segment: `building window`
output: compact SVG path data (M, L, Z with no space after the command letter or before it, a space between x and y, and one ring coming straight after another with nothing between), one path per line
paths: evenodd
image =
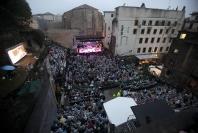
M148 24L150 27L152 24L152 20L150 20Z
M165 25L165 21L163 20L162 22L162 26L164 26Z
M146 51L146 48L143 48L143 53L147 52Z
M145 29L141 29L141 34L144 34Z
M155 24L155 26L158 26L159 25L159 21L156 21Z
M154 52L157 52L157 49L159 48L155 47Z
M147 30L147 34L150 34L151 30L149 27Z
M159 35L160 34L162 34L163 30L164 29L160 29Z
M143 27L144 26L146 25L146 21L144 19L142 22Z
M175 21L174 24L174 26L177 26L177 21Z
M175 30L176 29L172 29L171 33L174 34Z
M169 49L169 47L166 47L166 51L170 50Z
M143 42L143 38L140 38L139 40L139 44L141 44Z
M133 32L133 34L136 34L137 33L137 29L134 29Z
M168 34L169 30L170 29L166 29L166 34Z
M148 43L148 38L146 38L145 41L145 43Z
M137 53L140 53L141 49L142 48L138 48L137 51Z
M161 42L160 41L160 38L157 38L157 43Z
M164 47L160 47L160 52L162 52L163 48Z
M164 44L166 42L166 38L164 38L163 41Z
M154 38L151 38L151 43L155 42L154 41Z
M178 49L174 49L174 53L178 53L180 51Z
M170 26L171 24L170 20L169 22L168 20L167 26Z
M108 31L110 31L110 25L108 28Z
M192 29L193 25L193 23L192 23L189 25L189 29Z
M138 24L138 20L135 20L135 21L134 25L137 26Z
M111 17L114 17L114 14L111 14Z
M186 38L186 34L185 33L181 33L180 35L180 39L185 39Z
M157 29L154 29L153 34L156 34L157 33Z
M121 27L121 35L123 35L124 26L122 24Z
M124 29L124 25L121 25L121 31L125 30Z
M172 38L170 38L169 41L170 44L172 42Z
M151 46L150 48L149 46L148 52L151 52L152 50Z

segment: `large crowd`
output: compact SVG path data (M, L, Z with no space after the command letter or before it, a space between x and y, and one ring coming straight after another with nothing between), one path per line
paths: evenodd
M73 54L66 49L58 46L51 46L50 48L48 57L50 65L49 67L54 78L56 86L56 88L60 93L59 97L60 107L58 108L57 117L52 126L51 131L55 133L65 133L69 132L76 133L103 132L103 133L107 132L107 128L108 120L105 112L103 106L103 102L105 101L105 97L101 88L104 83L110 83L115 84L117 83L122 90L122 96L134 98L137 104L143 104L149 101L152 101L160 99L166 100L169 105L174 109L186 107L192 105L197 102L197 98L190 93L191 92L183 91L178 92L178 90L166 84L161 84L153 78L149 76L144 74L134 63L126 63L122 58L117 56L113 57L107 54L102 53L86 54L81 55Z
M134 98L137 104L144 104L148 102L152 102L156 100L165 100L172 108L177 110L184 109L189 106L194 105L198 103L198 101L197 97L193 96L192 93L186 90L181 91L166 84L162 84L154 87L149 88L151 89L146 89L140 90L136 92L135 92L132 90L123 90L123 96L130 97Z
M51 130L55 132L62 133L66 131L66 132L79 133L90 133L94 132L99 133L104 132L102 133L107 133L108 127L107 129L108 121L108 120L105 112L103 108L103 103L105 99L104 94L98 90L79 90L74 89L66 91L65 92L64 97L64 101L65 101L61 108L58 109L57 118L52 127Z

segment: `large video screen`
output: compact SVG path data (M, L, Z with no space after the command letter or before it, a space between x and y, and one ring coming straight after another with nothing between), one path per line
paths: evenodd
M12 49L8 50L8 53L9 57L13 64L17 62L25 56L27 55L27 53L23 45L23 44L20 45Z

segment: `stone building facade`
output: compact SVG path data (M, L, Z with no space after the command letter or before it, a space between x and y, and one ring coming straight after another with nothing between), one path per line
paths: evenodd
M98 11L99 10L95 8L85 4L71 10L64 13L63 16L63 26L65 29L74 30L79 30L79 35L82 36L103 36L103 24L104 22L102 13Z
M173 38L177 36L179 30L181 29L185 14L185 7L180 12L178 9L174 10L154 9L150 8L146 8L144 4L142 4L141 7L137 7L121 6L115 8L115 17L112 22L112 29L111 46L115 55L137 55L135 56L144 55L150 55L155 54L167 53L171 44ZM109 27L106 27L106 31L107 29Z
M37 14L33 15L33 16L32 20L37 22L38 24L38 28L44 31L50 30L53 29L61 29L62 27L62 15L58 15L58 14L56 15L49 12L48 12L41 14Z
M185 19L184 25L183 29L191 32L198 32L198 12L193 12L191 15L191 17Z

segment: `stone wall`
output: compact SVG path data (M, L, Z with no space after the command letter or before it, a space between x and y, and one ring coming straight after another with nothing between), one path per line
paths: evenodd
M46 47L45 49L35 64L34 63L34 68L29 71L27 77L25 77L25 81L17 88L13 91L9 93L6 97L2 98L0 98L0 117L2 122L3 120L3 127L1 124L0 129L1 131L21 133L25 132L26 133L46 133L50 132L50 128L54 119L55 116L56 118L57 106L56 97L55 97L53 81L50 75L45 66L49 66L50 65L45 65L47 61L43 61L48 53L48 49ZM25 76L22 73L21 76Z
M75 37L75 36L79 34L79 31L77 30L73 30L57 29L51 29L53 30L48 30L47 35L50 39L59 43L61 44L59 45L61 45L68 48L72 48L73 44L73 40Z
M41 83L42 87L38 93L37 96L38 97L34 106L33 109L31 116L30 116L25 129L24 132L25 133L46 133L50 132L50 129L54 119L55 119L57 110L57 103L54 90L54 84L51 76L49 72L48 70L47 72L47 68L44 68L43 75L41 79ZM46 60L45 62L47 62Z

